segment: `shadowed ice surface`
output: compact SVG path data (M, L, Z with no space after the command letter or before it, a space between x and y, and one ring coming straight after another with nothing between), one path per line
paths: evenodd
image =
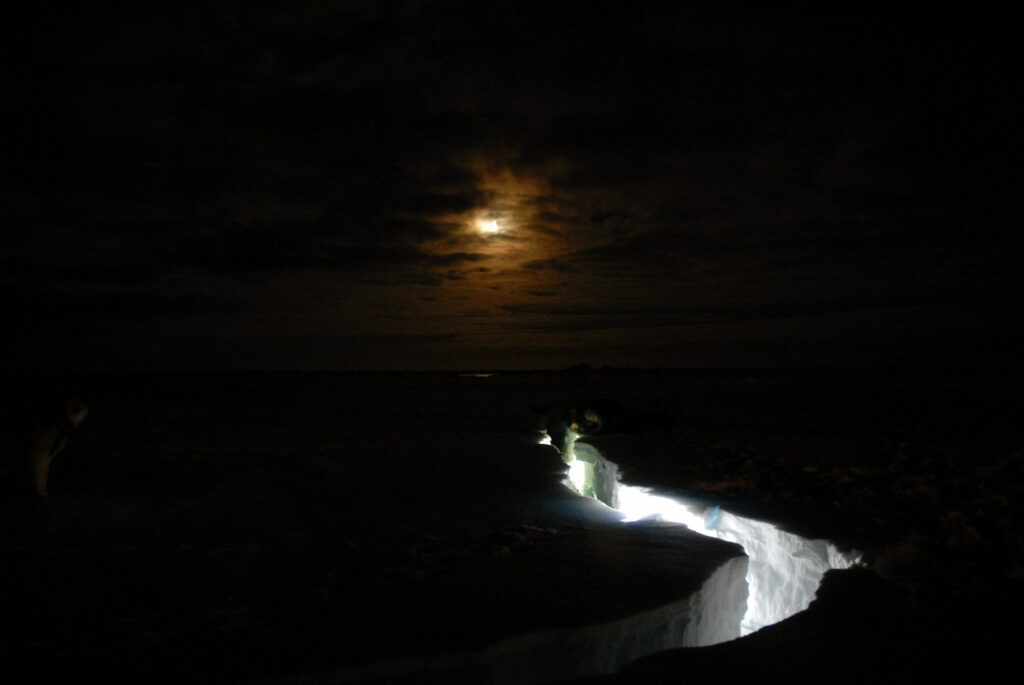
M855 542L869 564L901 587L861 571L828 572L809 610L742 638L704 648L651 656L635 677L657 683L683 672L693 682L719 682L770 668L777 676L837 677L818 644L852 681L894 662L945 672L930 654L955 655L966 638L991 653L1010 654L995 617L1020 603L1019 475L1018 380L865 374L587 372L490 376L278 374L91 375L78 379L90 392L90 416L52 464L48 498L23 497L6 477L0 567L4 588L3 676L8 680L103 677L123 681L405 679L543 680L616 669L635 654L716 631L739 595L747 561L741 547L633 512L634 521L564 487L568 467L552 447L538 444L538 406L577 406L595 397L614 397L620 406L654 410L632 416L671 416L648 433L603 434L585 439L622 470L622 479L701 503L684 514L725 534L739 534L746 524L725 513L785 522L767 537L792 565L818 569L832 548L787 546L788 534ZM786 607L802 604L815 580L776 594ZM551 651L551 640L574 636L577 647ZM746 629L774 620L746 618Z
M5 582L20 590L3 598L5 615L22 617L3 648L15 656L4 668L55 677L116 671L125 678L177 679L200 673L209 678L352 679L456 677L484 682L533 682L613 671L644 654L683 644L722 640L722 626L707 618L716 602L739 617L745 597L745 559L740 548L655 521L624 528L615 513L564 488L565 466L554 449L536 444L536 417L529 408L564 390L549 377L261 375L96 378L91 420L53 468L50 498L24 501L4 531Z

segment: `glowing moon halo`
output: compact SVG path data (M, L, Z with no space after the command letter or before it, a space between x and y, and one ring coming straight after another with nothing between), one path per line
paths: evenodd
M481 220L478 225L481 231L485 233L496 233L500 230L496 220Z

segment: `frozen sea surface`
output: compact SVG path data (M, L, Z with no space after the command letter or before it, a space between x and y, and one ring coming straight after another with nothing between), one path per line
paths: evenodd
M19 589L5 598L5 615L20 617L4 648L20 667L58 676L116 668L125 677L184 677L198 669L215 678L279 677L314 672L330 677L404 675L424 668L453 673L471 661L480 680L520 682L593 673L559 661L534 635L571 643L570 634L647 615L667 626L683 617L675 639L660 629L625 646L617 636L596 638L600 655L578 656L614 669L651 651L681 644L687 608L670 615L663 608L688 602L723 565L744 559L740 548L657 523L625 529L610 510L563 487L565 467L555 450L539 444L537 405L570 391L561 380L538 376L468 377L449 375L265 375L127 377L96 379L89 421L53 467L49 499L12 503L4 544L6 586ZM518 639L539 666L514 659L520 678L493 675L494 664L469 655L486 652L498 663Z
M1005 654L992 617L1020 603L1020 436L1014 408L1022 395L1020 379L776 372L579 373L463 377L455 375L210 374L100 375L82 378L91 399L91 415L55 462L45 502L8 495L2 529L3 616L8 617L2 651L5 674L17 678L113 676L129 680L235 680L350 675L376 663L421 665L439 655L480 653L515 638L619 621L684 600L722 565L740 557L738 548L652 522L625 530L608 511L561 486L565 465L553 450L537 443L540 420L534 408L582 405L598 397L671 415L663 431L594 436L593 444L622 467L623 479L773 519L808 537L841 538L865 551L868 562L897 584L861 574L830 576L807 612L726 645L654 656L621 678L655 682L684 671L692 682L719 682L764 671L788 678L793 670L843 680L821 663L827 650L851 681L897 661L917 671L938 653L951 656L982 640L989 655Z

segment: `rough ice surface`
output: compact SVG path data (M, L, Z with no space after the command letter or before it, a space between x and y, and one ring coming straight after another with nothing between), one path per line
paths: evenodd
M351 682L384 680L408 685L430 682L469 682L503 684L540 683L615 673L636 659L669 649L712 645L739 637L741 622L748 604L748 557L735 555L717 567L689 597L617 620L579 627L539 631L502 640L477 652L451 652L419 658L404 658L336 670L326 673L306 674L286 682ZM587 465L578 489L601 501L615 501L618 493L625 492L628 498L633 491L619 489L617 466L605 459L591 446L579 443L576 464Z
M688 626L681 643L672 646L697 647L715 644L732 640L740 636L738 629L746 607L748 598L748 586L746 580L749 559L738 557L729 561L717 570L704 585L696 597L692 599Z
M859 558L855 552L844 553L831 543L823 540L810 540L782 530L773 524L732 514L717 507L704 507L654 495L645 489L633 486L620 485L618 495L619 507L629 520L656 516L663 520L680 523L701 534L741 544L749 559L747 581L749 588L748 606L741 625L741 636L778 622L807 608L813 599L822 577L827 570L849 568Z
M808 606L826 569L847 567L856 560L825 540L807 540L768 523L741 517L721 509L656 495L648 489L619 483L619 469L592 445L580 442L571 431L558 446L568 466L566 485L617 510L625 524L647 518L682 524L697 533L742 545L747 557L733 557L717 568L690 597L618 620L576 628L541 631L506 639L477 652L440 654L421 658L406 658L333 671L321 682L376 680L407 684L428 682L539 683L614 673L641 657L674 648L706 646L730 641L795 614ZM554 444L553 438L545 437L541 443Z
M410 685L429 682L470 682L500 684L541 683L614 673L641 657L672 648L709 645L738 638L738 627L746 604L747 586L745 579L748 560L744 557L733 557L720 566L692 596L624 619L571 629L541 631L504 640L479 652L442 654L419 659L409 658L334 671L328 674L304 674L300 682L343 682L384 679L388 682Z
M567 631L551 631L524 636L500 643L476 656L458 675L490 683L525 683L569 679L617 672L629 663L643 656L682 646L703 646L738 638L737 627L745 605L747 589L744 579L747 565L746 558L736 557L719 567L693 596L622 620Z
M574 463L584 460L595 483L586 482L582 489L571 479L566 484L584 494L594 496L623 513L625 522L653 518L685 525L696 533L740 544L749 558L746 581L749 593L746 611L742 619L739 635L745 635L778 622L807 608L813 599L822 577L827 570L848 568L858 561L859 555L856 551L844 552L828 541L807 539L780 529L773 524L735 515L720 508L656 495L647 488L622 484L618 480L618 467L603 458L594 446L577 441L571 430L564 441L563 454L571 469Z

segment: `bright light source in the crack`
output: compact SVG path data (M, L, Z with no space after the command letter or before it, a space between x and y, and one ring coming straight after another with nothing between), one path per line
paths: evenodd
M584 492L587 488L587 474L588 470L585 462L578 460L574 460L569 466L568 477L573 489L580 493Z
M646 488L619 484L617 491L618 495L618 509L625 515L624 522L630 522L650 518L681 524L696 530L695 526L699 526L702 516L692 511L684 504L670 498L653 494Z

